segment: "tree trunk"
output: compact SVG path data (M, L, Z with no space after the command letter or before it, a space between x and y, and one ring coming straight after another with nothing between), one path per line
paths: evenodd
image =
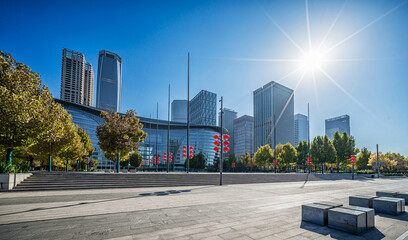
M7 158L7 163L12 163L12 154L13 148L7 148L7 156L6 160Z
M66 172L68 172L68 160L66 160Z
M339 173L339 163L337 161L337 173Z
M53 171L51 170L52 166L52 158L50 154L49 155L49 172Z
M117 153L117 173L120 173L120 153Z

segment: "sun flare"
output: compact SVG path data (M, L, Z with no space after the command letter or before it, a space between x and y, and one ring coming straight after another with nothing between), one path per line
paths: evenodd
M302 68L306 71L313 71L321 67L322 61L322 54L319 52L313 52L313 51L309 53L304 55L301 59L301 64Z

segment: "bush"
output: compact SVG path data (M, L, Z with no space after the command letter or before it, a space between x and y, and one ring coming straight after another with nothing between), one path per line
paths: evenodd
M357 174L375 174L378 173L374 170L359 170L358 169Z
M383 176L406 176L404 174L400 173L382 173Z
M1 164L0 162L0 173L8 174L11 173L25 173L29 172L29 166L25 163L18 165L19 164L6 163L2 162Z

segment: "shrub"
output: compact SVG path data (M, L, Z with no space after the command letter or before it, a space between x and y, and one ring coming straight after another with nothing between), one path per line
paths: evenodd
M6 163L2 162L1 164L0 162L0 173L8 174L11 173L25 173L29 172L29 166L25 163L18 165L19 164Z

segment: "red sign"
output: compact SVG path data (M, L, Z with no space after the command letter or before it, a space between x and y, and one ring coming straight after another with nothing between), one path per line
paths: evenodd
M232 163L232 167L235 168L235 163Z
M312 158L307 158L307 163L308 165L312 164L311 159Z

